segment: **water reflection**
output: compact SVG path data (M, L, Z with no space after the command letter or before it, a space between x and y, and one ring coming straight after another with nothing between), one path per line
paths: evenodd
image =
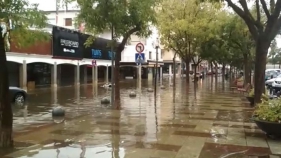
M215 89L222 87L213 85L211 76L205 79L188 85L185 84L185 77L181 80L177 78L177 84L172 87L169 86L171 82L172 78L163 79L163 84L167 88L160 91L160 86L157 88L158 92L155 97L153 93L148 93L145 89L153 87L152 81L143 80L141 83L133 80L120 83L122 88L121 93L122 109L118 110L100 105L100 99L106 96L110 96L110 90L101 87L88 85L80 88L58 88L56 94L51 91L45 91L35 96L31 95L29 105L24 108L18 110L23 112L18 112L14 109L14 113L22 113L17 116L18 120L26 118L26 122L29 122L29 127L32 127L36 122L45 123L52 122L50 111L53 104L57 104L63 107L66 111L66 116L65 121L54 126L50 126L39 131L33 129L32 133L27 134L19 140L29 142L33 142L40 145L28 149L13 157L24 158L43 158L47 157L72 158L82 157L87 158L97 157L106 158L163 157L159 151L167 152L166 158L171 151L179 152L183 142L188 143L189 138L193 138L196 134L196 140L191 143L195 150L190 152L196 152L197 142L201 149L206 140L220 142L227 138L227 134L232 131L225 132L228 128L230 121L242 122L248 119L248 113L242 110L246 107L231 107L234 105L241 105L241 100L236 96L232 96L232 93L225 91L221 94ZM227 127L223 127L212 125L216 121L223 121L227 122ZM132 91L136 91L138 95L136 98L129 98L128 93ZM152 155L147 154L145 148L154 151ZM22 123L15 121L15 127L22 126ZM232 112L239 108L241 112ZM40 134L40 141L35 136ZM217 83L221 84L219 78ZM185 155L188 155L188 151L186 151ZM243 138L237 138L238 141ZM27 107L29 111L27 115Z

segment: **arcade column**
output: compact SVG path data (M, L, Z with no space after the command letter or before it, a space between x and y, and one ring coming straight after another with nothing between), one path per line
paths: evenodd
M73 84L78 85L80 85L80 67L79 62L77 66L75 66L75 74L74 72L75 77L74 75L75 79L74 77L75 81L74 79L75 83Z
M92 82L93 84L97 84L98 82L98 66L92 66Z
M169 76L172 76L172 64L169 64Z
M52 88L56 88L57 86L57 64L55 61L53 67L52 65L51 74L51 84Z
M20 87L26 90L27 90L27 67L26 60L23 60L23 62L21 66L20 67Z
M88 82L88 76L87 69L87 65L84 65L83 68L83 72L84 70L83 75L84 73L84 79L83 77L84 80L84 84L87 84Z
M109 78L107 77L109 77L108 72L109 74L109 68L107 64L106 68L105 72L106 70L105 75L105 82L108 83L109 82Z
M162 86L163 76L163 72L162 68L164 67L160 66L160 82Z

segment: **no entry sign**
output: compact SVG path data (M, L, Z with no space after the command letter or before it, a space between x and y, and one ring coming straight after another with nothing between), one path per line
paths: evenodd
M144 45L142 43L138 43L136 46L136 50L138 53L142 53L144 50Z

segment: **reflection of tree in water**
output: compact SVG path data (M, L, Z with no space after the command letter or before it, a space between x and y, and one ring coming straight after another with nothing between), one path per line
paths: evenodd
M120 110L118 110L117 115L118 115L117 122L114 122L111 126L111 132L112 140L111 138L112 150L112 158L119 158L120 141L120 128L116 129L113 128L116 127L120 127L120 116L121 118Z
M28 106L27 105L23 106L13 105L12 108L13 112L13 116L16 117L24 117L24 119L26 119L28 112L28 108L27 110Z
M80 154L80 158L85 158L86 148L85 142L81 142L80 144L81 146L81 150L82 150Z

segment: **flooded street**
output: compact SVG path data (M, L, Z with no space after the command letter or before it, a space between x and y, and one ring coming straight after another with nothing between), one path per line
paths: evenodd
M169 79L163 80L164 89L157 88L156 99L153 92L148 92L146 88L153 88L153 81L143 80L141 90L139 89L135 80L129 80L121 83L121 110L115 110L111 106L101 105L100 100L106 96L110 97L111 91L102 87L92 87L92 85L83 85L79 88L70 87L60 88L56 91L48 89L37 90L29 94L28 102L26 107L14 107L14 138L16 150L4 152L2 158L242 158L246 157L257 158L274 158L281 157L281 142L268 139L249 119L253 110L245 100L242 93L234 93L229 90L229 83L218 80L217 83L209 77L195 85L192 83L187 87L184 80L177 79L176 89L175 93ZM51 111L54 106L60 106L65 109L66 115L64 119L60 118L53 120ZM137 97L133 98L128 97L131 91L137 92Z

